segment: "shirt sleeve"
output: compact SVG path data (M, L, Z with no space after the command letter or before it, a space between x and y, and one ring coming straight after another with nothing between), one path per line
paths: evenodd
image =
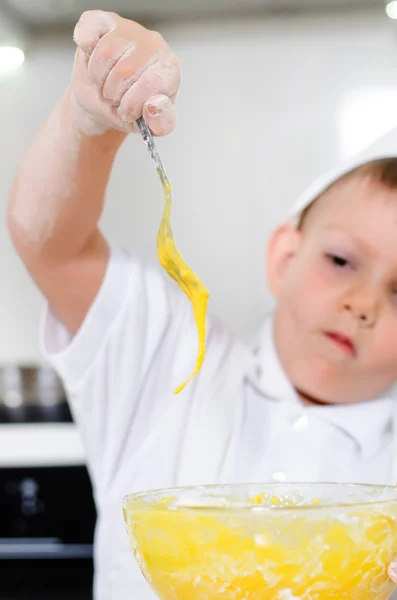
M47 306L44 312L41 328L41 343L45 356L61 377L67 393L74 417L80 429L95 487L110 486L126 452L130 458L167 409L175 387L186 379L194 365L197 348L197 337L191 306L183 294L156 269L143 265L141 261L126 251L113 246L103 283L79 331L73 337Z

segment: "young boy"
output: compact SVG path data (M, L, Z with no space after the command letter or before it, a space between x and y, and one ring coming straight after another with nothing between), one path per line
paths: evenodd
M74 31L78 48L71 85L34 141L21 166L10 199L9 226L16 248L48 302L41 335L46 355L62 377L85 444L99 515L96 542L96 600L129 599L139 576L128 545L121 513L121 497L136 490L189 484L254 481L334 481L391 483L397 480L395 413L392 385L397 378L397 147L392 136L359 158L318 180L299 200L291 216L296 219L278 229L270 240L267 265L270 287L278 302L274 314L266 321L253 351L236 342L219 324L209 318L207 358L203 369L178 398L171 392L188 374L196 348L196 333L190 305L183 294L161 274L141 264L130 252L108 245L97 226L113 161L123 140L141 113L157 136L171 132L175 125L173 106L180 78L178 61L159 35L109 12L85 12Z

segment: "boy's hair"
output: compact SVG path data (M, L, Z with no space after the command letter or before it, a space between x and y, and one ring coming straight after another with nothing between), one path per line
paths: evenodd
M314 204L328 191L335 185L341 182L343 182L356 175L367 177L373 182L378 183L391 190L397 190L397 157L378 159L364 164L348 172L335 182L333 183L302 211L299 217L298 224L298 229L302 229L308 215Z

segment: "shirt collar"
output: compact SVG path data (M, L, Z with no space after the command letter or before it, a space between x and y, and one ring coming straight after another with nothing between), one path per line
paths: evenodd
M287 402L297 405L300 405L300 400L294 388L288 378L281 365L275 346L273 332L273 319L271 316L266 318L257 338L253 351L254 359L250 370L248 374L248 380L265 396L270 399Z
M362 402L358 404L319 406L307 407L308 414L315 414L321 419L330 423L351 437L356 443L362 454L363 458L370 458L383 448L385 443L390 440L393 424L393 415L395 408L395 400L390 396L386 395L373 400Z
M369 458L375 454L384 446L387 435L391 433L394 413L396 411L394 394L390 391L376 399L358 404L319 406L303 406L296 392L283 369L276 351L273 332L273 319L271 316L266 318L253 349L254 360L248 374L248 380L262 395L269 399L290 404L300 408L308 416L313 413L318 418L331 424L352 438L359 448L364 458Z

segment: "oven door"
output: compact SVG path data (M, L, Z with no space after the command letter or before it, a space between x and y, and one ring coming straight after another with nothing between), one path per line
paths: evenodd
M93 539L96 516L89 477L85 466L50 466L5 468L0 469L0 496L1 500L0 523L0 596L2 600L20 599L39 600L55 599L92 600L93 554Z

